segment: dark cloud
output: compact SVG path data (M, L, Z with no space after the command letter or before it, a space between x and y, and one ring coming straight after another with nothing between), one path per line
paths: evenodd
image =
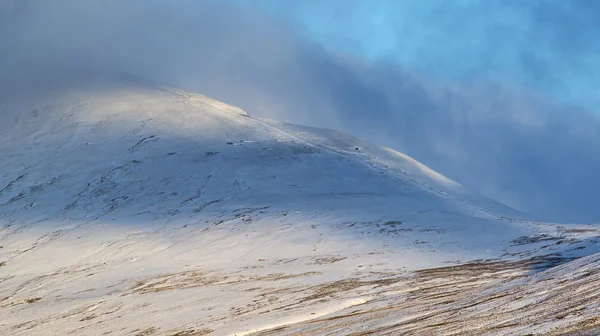
M285 23L250 7L240 7L208 1L160 1L156 0L102 1L57 0L53 1L4 1L0 6L0 100L17 93L26 94L37 88L53 88L87 81L100 75L124 73L197 91L242 107L252 114L321 127L336 128L403 151L471 188L520 209L551 220L564 221L600 221L600 213L596 193L600 186L596 173L600 168L600 123L595 115L580 109L558 105L520 87L511 87L484 80L442 83L386 62L372 63L345 55L336 55L302 39ZM523 54L523 62L537 65L527 67L539 73L540 79L550 72L532 55Z

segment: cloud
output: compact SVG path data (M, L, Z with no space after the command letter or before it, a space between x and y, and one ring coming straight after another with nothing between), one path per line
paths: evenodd
M473 189L520 209L551 221L600 221L596 193L600 186L596 173L600 169L600 120L591 112L553 102L534 88L509 84L490 78L441 80L419 70L382 59L374 60L354 54L341 54L307 39L282 17L275 17L253 5L246 6L209 1L182 1L138 0L121 1L77 0L33 1L13 0L0 4L0 100L19 92L23 94L37 88L53 88L89 80L98 75L123 73L196 91L242 107L251 114L320 127L336 128L400 150Z
M596 86L600 71L597 66L600 55L600 43L596 37L600 24L600 2L592 0L573 1L549 0L520 1L516 0L445 0L411 1L383 0L375 2L367 0L353 0L350 7L345 0L307 0L297 1L260 0L254 1L275 14L290 19L303 35L331 50L340 50L374 60L388 60L433 76L455 80L482 76L532 86L566 102L596 108L600 102Z

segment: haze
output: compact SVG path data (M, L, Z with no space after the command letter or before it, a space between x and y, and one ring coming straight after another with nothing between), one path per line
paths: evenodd
M490 1L454 1L435 9L444 20L432 20L432 11L408 1L386 2L387 8L365 6L365 1L355 1L339 16L341 1L328 1L324 11L314 9L315 1L290 2L276 7L273 2L231 1L37 1L12 0L0 3L0 100L9 96L74 84L98 75L127 75L201 92L245 109L249 114L326 128L334 128L400 150L470 188L506 204L549 221L590 223L600 221L597 193L600 187L596 172L600 170L600 123L597 112L598 45L591 34L597 30L598 5L590 0L566 3L557 1L508 2ZM399 11L409 15L389 16Z

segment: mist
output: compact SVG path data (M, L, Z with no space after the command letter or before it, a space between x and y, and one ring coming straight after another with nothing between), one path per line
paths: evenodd
M533 82L527 80L534 71L526 66L514 69L526 80L514 81L475 67L471 76L441 76L408 62L396 61L394 52L375 55L327 45L327 40L306 33L285 15L274 15L272 8L245 2L241 5L235 2L135 0L125 1L74 0L34 1L13 0L0 3L0 102L15 95L67 85L81 85L100 76L123 74L195 91L241 107L250 114L313 126L338 129L403 152L470 188L499 201L546 220L565 222L600 222L597 192L600 188L600 179L595 175L600 169L600 119L590 108L589 100L564 99L553 94L564 84L558 80ZM544 66L551 70L555 63L545 60ZM578 47L574 44L569 47L572 55ZM557 60L558 66L564 67L567 61ZM564 57L574 62L565 51Z

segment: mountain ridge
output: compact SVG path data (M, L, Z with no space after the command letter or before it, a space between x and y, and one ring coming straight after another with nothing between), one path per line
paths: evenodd
M198 94L146 84L123 82L58 90L39 98L4 100L0 108L5 123L0 144L0 246L1 303L0 330L6 333L35 335L72 332L97 335L103 332L173 334L187 330L208 331L218 335L243 334L309 320L393 296L406 291L415 272L452 265L497 261L517 263L511 274L527 275L532 271L529 260L557 258L563 261L600 251L597 225L558 225L535 221L511 209L473 193L405 155L335 131L298 126L250 116L242 110Z

